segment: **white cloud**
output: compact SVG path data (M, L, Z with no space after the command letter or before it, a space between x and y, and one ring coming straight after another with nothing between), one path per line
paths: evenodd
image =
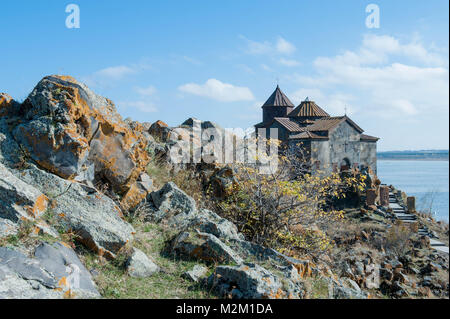
M301 63L295 60L291 59L280 58L279 61L279 63L285 66L290 67L295 67L301 65Z
M349 94L340 93L336 93L326 94L319 89L315 88L303 88L296 91L289 95L292 101L295 105L299 104L307 98L312 101L314 101L322 108L331 115L342 115L346 112L347 116L358 112L358 107L354 105L355 97Z
M199 96L207 97L215 100L224 102L245 101L253 100L254 98L253 94L248 87L240 87L232 85L233 84L224 83L216 79L210 79L204 84L187 83L181 86L178 89L183 92Z
M147 113L158 112L157 108L152 100L156 99L154 96L158 90L154 86L150 85L146 87L135 87L134 90L141 96L141 100L127 101L123 101L118 104L126 108L130 108L135 109L142 112Z
M150 85L150 86L142 88L143 87L139 87L135 88L135 91L141 95L144 96L150 96L154 95L157 91L155 87Z
M136 73L136 70L130 67L123 65L120 66L110 67L102 69L94 73L94 76L101 77L110 78L116 80L117 80L121 79L127 75Z
M123 101L118 103L119 105L124 107L127 108L133 108L138 110L142 112L148 113L157 112L157 109L155 105L151 102L149 101L139 100L137 101Z
M437 113L448 114L449 85L448 74L448 68L442 63L449 59L431 50L427 50L423 45L415 40L413 42L404 44L396 38L388 36L365 35L361 45L357 51L346 51L342 54L332 57L319 57L313 62L317 73L314 77L297 76L297 81L304 87L310 87L319 88L331 95L333 91L342 93L351 92L352 96L359 96L358 100L353 102L357 105L354 110L364 110L365 114L386 119L401 116L411 117L426 113Z
M281 37L279 37L276 44L276 48L279 53L286 54L291 54L296 51L296 47L294 45L283 38Z
M285 39L281 37L278 37L277 41L273 42L267 41L259 42L248 39L244 36L240 35L239 37L244 40L245 40L247 45L245 49L246 53L254 55L290 55L296 51L296 47Z
M92 73L91 75L87 76L82 79L88 86L97 87L108 87L112 86L118 82L132 75L138 74L138 73L150 68L150 66L146 64L142 64L125 65L121 65L108 67L104 68Z
M272 68L271 69L268 65L264 64L261 64L261 68L266 71L273 71Z

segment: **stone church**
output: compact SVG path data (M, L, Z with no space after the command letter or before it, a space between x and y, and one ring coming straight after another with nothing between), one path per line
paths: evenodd
M376 146L379 138L363 134L364 130L346 115L342 116L331 116L314 102L307 98L296 107L282 91L278 85L274 92L263 105L263 121L255 125L257 135L260 128L265 128L268 137L271 128L278 128L278 138L282 143L285 149L298 154L307 154L306 159L312 168L328 172L346 171L354 168L362 170L369 169L376 173L377 168L376 155Z

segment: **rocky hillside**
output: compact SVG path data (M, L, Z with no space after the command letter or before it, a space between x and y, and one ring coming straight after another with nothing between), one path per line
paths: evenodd
M448 255L432 250L426 238L409 232L405 236L388 212L371 207L348 209L343 223L326 231L333 239L334 247L319 258L294 258L247 240L233 223L214 212L196 195L195 188L203 184L213 185L215 198L224 196L226 185L233 182L232 169L204 163L185 165L172 163L169 154L173 145L180 140L191 141L192 137L179 128L193 127L195 119L189 119L176 128L171 128L159 120L153 124L124 120L118 114L112 101L97 95L84 85L68 76L48 76L41 80L23 103L19 103L6 94L0 94L0 298L206 298L215 297L238 298L325 298L448 297ZM448 226L422 216L424 223L448 241ZM212 122L201 122L201 128L220 128Z

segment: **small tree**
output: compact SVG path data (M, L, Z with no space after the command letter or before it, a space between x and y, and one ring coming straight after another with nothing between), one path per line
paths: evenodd
M335 222L343 217L343 211L333 209L330 205L330 201L344 196L347 189L358 180L352 176L344 179L337 173L327 173L317 170L312 173L308 159L308 155L303 150L301 154L285 152L284 155L274 154L263 154L266 158L262 161L259 153L258 164L253 165L243 164L234 165L234 174L238 182L231 186L233 189L228 192L229 196L219 203L219 207L223 215L234 222L249 240L278 250L293 255L304 253L317 256L328 249L332 243L323 231L327 224ZM277 160L278 165L264 174L260 173L261 162Z

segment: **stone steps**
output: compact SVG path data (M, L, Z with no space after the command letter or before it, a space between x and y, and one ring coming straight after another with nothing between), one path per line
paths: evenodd
M417 222L417 216L413 214L407 212L404 207L399 204L397 199L393 193L389 193L389 206L392 210L392 212L395 218L405 223L412 223ZM446 244L432 238L434 237L430 232L427 227L422 227L418 229L418 234L422 236L426 236L430 238L430 246L436 250L449 254L449 248Z

